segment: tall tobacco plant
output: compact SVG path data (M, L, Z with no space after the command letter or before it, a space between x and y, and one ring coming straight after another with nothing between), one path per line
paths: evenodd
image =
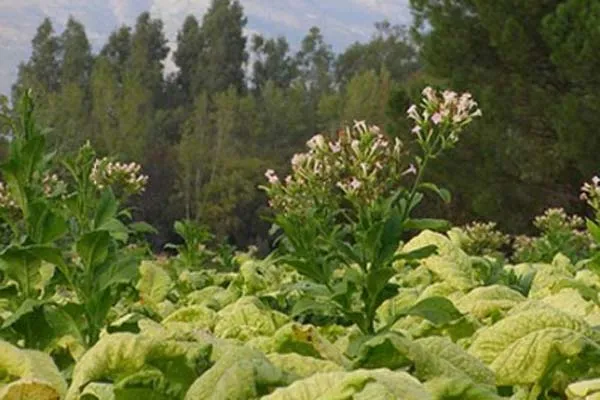
M46 132L37 126L34 115L34 105L29 93L25 93L19 105L19 117L3 116L11 128L12 135L8 157L0 167L4 182L0 183L0 219L11 228L10 244L0 252L2 323L0 330L2 337L29 348L36 348L51 351L65 351L75 359L88 347L98 340L110 309L120 297L120 289L134 281L141 254L127 247L130 235L145 226L128 223L131 214L123 205L127 198L142 191L148 178L140 173L141 167L134 163L126 164L98 158L89 144L82 147L75 156L62 159L46 149Z
M308 151L294 156L292 160L292 173L282 181L271 169L265 173L269 183L264 187L275 215L274 222L281 232L279 243L284 260L312 283L305 286L306 298L298 303L295 311L335 309L366 334L374 334L376 329L375 318L377 308L386 300L395 296L400 288L389 280L398 273L393 263L402 259L409 262L431 254L436 250L433 245L408 253L398 251L403 235L410 231L445 228L448 224L442 220L412 218L413 212L423 199L425 192L432 192L445 201L450 201L450 192L424 179L427 165L446 151L455 146L464 127L482 114L468 92L460 95L451 91L438 92L428 87L423 92L422 103L409 107L407 114L414 123L413 134L421 152L413 156L405 150L402 141L386 136L377 126L369 126L364 122L356 122L353 127L340 131L334 140L317 135L307 142ZM437 308L445 308L448 304L435 304Z

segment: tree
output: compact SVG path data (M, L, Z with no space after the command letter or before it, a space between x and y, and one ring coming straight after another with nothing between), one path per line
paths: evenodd
M111 33L106 44L103 47L100 53L100 56L105 58L109 64L113 67L114 71L118 73L117 77L119 82L122 82L122 77L127 69L127 65L131 56L132 50L131 28L127 26L121 26L119 29Z
M252 39L252 50L255 59L252 72L252 81L256 90L260 92L267 82L271 81L277 86L281 88L288 88L298 73L294 58L289 55L289 45L287 41L283 36L276 39L266 39L260 35L254 35Z
M331 46L325 43L323 35L318 27L312 27L307 36L303 39L300 50L296 56L300 72L300 77L305 84L317 97L331 89L333 81L332 76L332 71L334 56Z
M246 51L246 38L243 34L243 30L247 23L247 19L244 15L242 7L238 0L212 0L211 5L204 16L200 30L202 49L199 59L199 64L196 69L198 85L210 94L222 92L234 87L239 94L245 91L245 76L243 67L249 57Z
M149 91L154 106L158 106L162 99L163 79L163 62L169 51L163 29L163 22L159 19L151 19L149 12L143 12L137 19L134 31L131 38L131 53L128 63L128 78Z
M93 58L90 45L86 35L84 26L70 16L65 30L60 37L60 42L62 53L60 77L60 88L55 98L55 110L52 114L50 123L54 128L54 132L50 137L53 145L61 151L72 151L80 147L90 137L89 126L91 108L90 89L90 81L93 62Z
M173 55L174 62L178 66L179 70L177 77L177 81L188 100L193 98L193 94L200 93L203 83L199 81L200 55L203 48L203 43L198 20L192 15L188 15L185 20L182 28L177 35L177 47Z
M387 124L386 108L390 98L392 83L389 72L384 68L379 74L372 70L368 70L353 77L342 91L322 98L319 107L319 113L322 121L328 122L324 126L329 132L343 126L351 126L355 120L365 120L370 124L374 124L383 127Z
M598 78L591 75L589 70L600 63L596 27L600 18L600 4L572 0L535 2L467 0L441 2L430 0L410 0L416 20L414 31L419 41L422 59L429 74L442 79L454 89L471 91L480 102L485 117L472 128L481 133L465 134L465 143L443 167L450 182L466 195L467 205L475 216L502 221L504 228L523 229L526 222L545 207L563 205L573 210L581 210L578 194L579 183L596 172L597 164L594 156L600 148L600 137L591 134L600 125ZM469 170L450 168L457 160L469 166ZM420 29L426 22L428 29Z
M418 70L417 50L408 38L406 31L402 26L392 25L386 20L375 24L376 32L371 41L364 43L355 43L338 56L335 67L336 81L342 85L346 84L356 75L370 70L380 73L383 69L387 70L394 81L403 82L410 78L412 74Z
M62 51L61 80L61 84L74 83L82 87L86 87L89 83L92 68L93 58L90 45L83 25L72 17L70 17L67 23L65 31L61 35L60 40Z
M51 22L49 18L45 18L38 28L32 42L32 53L28 62L20 64L17 82L13 87L13 103L16 103L20 97L22 91L30 88L34 90L35 95L43 98L50 93L57 91L60 85L60 45L59 38L54 34L54 30ZM44 103L43 99L40 103Z

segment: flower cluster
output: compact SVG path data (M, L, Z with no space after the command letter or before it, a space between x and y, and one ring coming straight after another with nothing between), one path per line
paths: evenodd
M594 176L590 182L585 182L581 188L581 194L580 196L581 200L585 201L595 210L600 210L600 179L598 176Z
M492 255L500 250L510 242L510 236L503 233L496 229L496 223L492 222L485 223L481 222L474 222L462 227L465 237L461 244L463 248L468 254L477 256Z
M98 189L102 189L108 186L115 185L120 185L127 193L134 194L140 193L144 190L148 180L148 176L141 174L141 167L139 164L132 162L128 164L117 162L113 162L106 158L95 160L90 176L90 180Z
M346 201L362 204L372 202L380 196L389 194L400 182L404 176L415 172L414 167L409 167L402 143L383 134L377 126L368 126L363 120L339 132L336 140L328 140L321 134L315 135L306 144L309 151L294 155L291 161L292 173L282 181L271 169L264 174L270 185L266 189L270 197L270 204L276 211L303 210L319 204L336 208Z
M48 173L43 176L42 182L42 187L45 197L52 197L63 194L66 188L65 182L60 179L57 174L52 174Z
M434 157L444 150L455 145L458 140L458 135L462 129L476 117L481 117L482 113L477 104L469 93L458 94L452 91L446 90L440 93L429 86L423 90L423 100L420 106L412 105L407 111L408 117L414 121L415 125L412 131L421 145L429 149Z
M0 209L11 212L18 210L18 206L7 187L3 182L0 182Z
M536 217L533 223L536 228L545 233L559 231L572 231L583 228L585 225L584 220L580 217L576 215L569 216L562 208L550 208L545 211L544 214Z
M517 236L513 243L514 254L512 259L516 262L551 262L557 253L562 253L574 262L587 258L594 245L591 235L585 229L585 223L583 219L576 215L569 216L562 208L552 208L545 211L543 215L537 216L532 224L541 232L540 236L535 237Z

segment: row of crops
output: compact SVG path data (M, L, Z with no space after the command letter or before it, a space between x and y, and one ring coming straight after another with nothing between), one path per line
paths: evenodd
M413 216L426 194L451 202L450 192L426 179L425 167L458 143L464 127L482 115L469 95L426 88L422 103L408 109L418 152L411 154L400 140L389 138L378 128L360 121L334 138L317 135L307 143L308 151L294 156L290 176L280 179L274 171L267 171L264 189L271 205L276 249L266 258L226 249L214 253L203 246L208 233L189 220L174 225L183 242L169 247L175 252L171 258L153 255L144 238L153 231L147 224L133 221L130 206L148 181L139 165L97 156L89 144L70 157L62 158L45 149L46 133L36 125L32 99L25 94L17 115L5 118L14 131L9 156L1 167L0 214L6 244L0 253L0 399L105 400L145 399L284 400L342 399L471 400L600 399L600 286L597 218L584 221L553 209L535 221L542 233L538 238L516 238L513 252L507 236L482 223L453 229L446 221ZM582 197L595 212L600 208L600 179L584 185Z

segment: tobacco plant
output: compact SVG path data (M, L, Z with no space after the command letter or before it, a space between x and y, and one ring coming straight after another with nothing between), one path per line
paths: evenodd
M450 192L424 180L424 173L428 164L456 144L463 128L481 113L469 94L459 95L450 91L440 93L426 87L422 104L409 107L408 117L416 123L412 131L421 152L413 157L405 151L401 141L387 136L377 127L360 122L338 134L337 140L328 140L322 135L317 135L308 142L308 152L295 155L292 161L292 174L282 182L272 169L265 173L269 183L265 188L271 205L275 212L274 223L282 232L279 242L284 261L311 281L306 299L298 305L296 312L333 307L367 334L375 333L376 311L383 302L397 294L399 286L389 281L398 271L393 267L398 260L412 261L429 255L436 249L433 245L408 253L397 251L402 239L407 232L429 229L443 229L447 227L446 221L431 219L416 219L411 216L427 191L435 193L445 201L450 201Z

